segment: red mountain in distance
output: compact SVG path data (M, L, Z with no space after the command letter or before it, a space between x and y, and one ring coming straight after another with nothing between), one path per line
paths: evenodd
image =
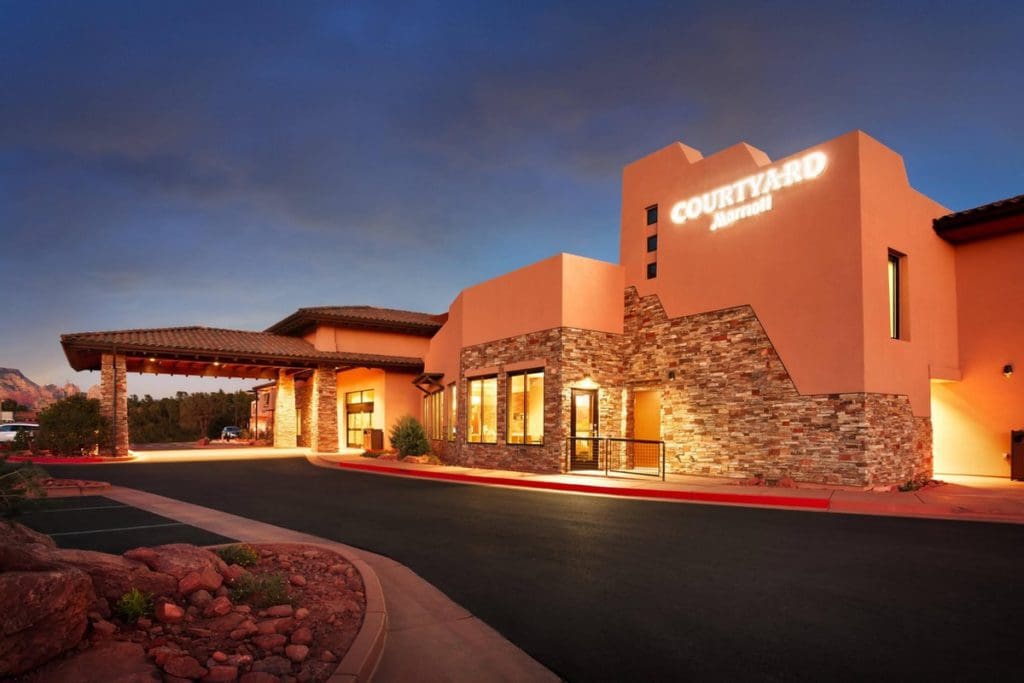
M0 368L0 399L12 399L20 405L24 405L34 410L39 410L65 397L80 393L80 388L71 382L61 386L50 384L41 386L26 377L20 370L11 368Z

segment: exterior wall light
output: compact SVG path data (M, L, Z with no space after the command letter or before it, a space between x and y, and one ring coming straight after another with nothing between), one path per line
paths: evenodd
M1014 370L1013 364L1005 364L1002 369L1004 377L1008 378L1012 377Z

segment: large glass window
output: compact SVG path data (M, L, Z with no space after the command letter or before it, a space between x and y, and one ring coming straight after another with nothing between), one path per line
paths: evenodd
M497 378L493 376L468 380L468 412L467 443L497 443Z
M346 393L346 412L347 430L346 442L349 447L362 447L363 441L363 429L371 427L374 409L374 393L372 389Z
M901 327L901 295L900 291L901 285L901 255L891 250L888 255L888 286L890 337L894 339L899 339L903 337Z
M544 432L544 371L539 369L508 374L508 399L507 404L508 416L507 441L511 444L543 445Z
M457 427L457 384L451 383L448 387L449 415L448 434L448 441L454 441L456 437Z

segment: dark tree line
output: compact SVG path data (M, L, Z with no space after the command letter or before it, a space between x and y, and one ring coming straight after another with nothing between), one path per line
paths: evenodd
M140 399L136 394L128 397L129 432L133 443L158 443L196 440L204 436L218 439L224 426L247 427L253 393L241 391L230 393L219 391L194 393L179 392L173 397L155 399L147 394Z

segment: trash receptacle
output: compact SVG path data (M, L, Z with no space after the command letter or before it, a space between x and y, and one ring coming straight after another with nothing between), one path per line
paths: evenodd
M1010 454L1011 464L1011 472L1010 477L1014 480L1024 480L1024 430L1015 430L1011 432L1011 450Z
M379 429L365 428L363 431L363 449L370 451L378 451L383 450L383 430Z

